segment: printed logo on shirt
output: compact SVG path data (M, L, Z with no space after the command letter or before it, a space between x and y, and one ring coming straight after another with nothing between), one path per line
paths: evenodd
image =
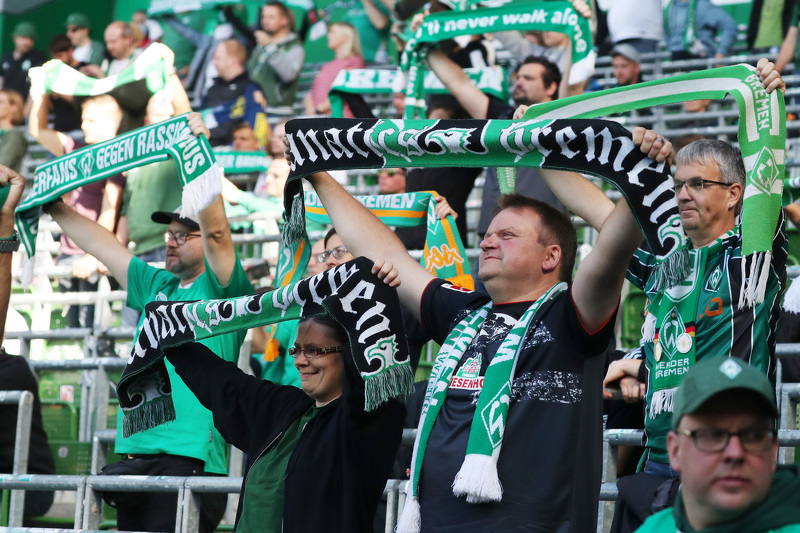
M465 362L458 370L456 374L457 377L473 378L478 377L480 373L481 361L480 356L476 355L468 358Z
M716 292L719 288L722 277L722 270L720 266L717 266L714 270L709 277L706 285L703 289L710 292Z
M168 301L168 299L166 295L162 292L159 292L155 297L155 301Z
M446 289L458 292L469 293L474 292L471 290L463 287L450 284L445 284L441 286Z

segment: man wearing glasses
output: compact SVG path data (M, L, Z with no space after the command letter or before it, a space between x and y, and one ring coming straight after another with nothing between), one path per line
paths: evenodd
M747 533L800 531L800 476L795 466L776 467L778 444L775 428L778 411L775 399L775 389L761 371L735 358L709 358L695 365L686 375L675 395L672 428L667 437L669 460L673 469L681 473L682 485L674 506L650 517L638 531L642 533L687 531L705 531Z
M141 313L148 302L229 298L252 293L252 288L235 252L221 196L214 203L199 213L198 220L181 217L178 212L157 212L152 215L153 222L169 224L164 235L167 249L165 270L153 267L136 257L109 231L62 203L50 204L48 211L59 225L81 248L101 261L127 291L127 305ZM173 366L168 365L176 414L176 421L124 438L120 422L114 451L123 456L122 461L108 465L106 473L157 476L225 475L227 471L225 442L214 427L211 413L203 407L174 371ZM174 531L177 503L177 493L114 493L105 493L105 498L116 506L119 529L129 531ZM212 532L224 514L227 494L209 494L201 495L200 532ZM210 338L201 342L223 359L236 362L245 335L243 331ZM195 135L209 135L208 130L197 113L189 116L189 127Z
M711 357L731 357L747 362L773 380L775 369L775 331L780 311L780 297L786 278L786 238L781 217L773 230L771 265L763 302L739 308L740 289L745 281L742 250L742 234L737 219L742 207L746 175L741 153L726 142L704 139L687 145L677 153L674 187L682 225L688 238L693 267L685 282L662 293L653 290L655 257L646 250L639 248L629 267L628 280L647 294L650 301L648 313L657 333L654 338L644 338L642 359L625 359L612 363L603 384L607 386L629 375L647 384L645 399L645 444L647 448L643 472L619 481L620 498L611 531L615 533L632 531L650 514L671 505L671 498L661 498L678 485L680 473L671 468L667 448L667 435L673 419L673 398L684 374L696 361ZM769 91L784 88L784 82L773 76ZM773 71L771 64L763 63L762 80ZM763 213L766 218L778 214Z

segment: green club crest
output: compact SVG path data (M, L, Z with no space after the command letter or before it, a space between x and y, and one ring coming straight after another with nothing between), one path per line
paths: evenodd
M78 164L80 169L84 176L91 176L94 167L94 163L93 156L91 151L87 151L87 152L81 159Z
M753 169L753 176L752 183L760 193L769 194L773 184L780 174L778 165L771 150L765 147L760 150L757 156Z
M378 369L368 374L373 375L383 371L389 365L395 363L394 355L398 350L395 334L390 336L380 339L374 344L365 350L365 357L370 368L373 367L374 361L378 361L379 365Z
M677 349L677 338L686 331L685 325L675 306L673 308L663 322L659 330L659 341L663 348L663 353L670 359L672 359Z
M493 450L501 445L504 428L506 421L504 415L508 410L503 408L503 403L507 406L510 402L510 386L506 382L488 404L484 408L481 413L481 418Z
M705 288L706 291L715 292L719 289L720 283L722 279L722 270L720 266L717 266L711 274L708 279Z

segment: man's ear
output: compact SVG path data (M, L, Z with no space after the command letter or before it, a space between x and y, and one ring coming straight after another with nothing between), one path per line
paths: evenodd
M669 431L667 437L667 448L670 465L674 471L681 472L680 454L679 452L680 448L680 442L679 435L672 431Z
M728 187L728 191L727 208L730 210L735 209L736 205L740 202L743 194L743 189L740 183L734 183Z
M560 246L556 244L545 246L545 256L542 265L543 272L551 272L560 269L562 255L562 251Z
M555 82L551 82L550 86L546 89L546 92L548 96L552 97L558 93L559 87L557 83Z

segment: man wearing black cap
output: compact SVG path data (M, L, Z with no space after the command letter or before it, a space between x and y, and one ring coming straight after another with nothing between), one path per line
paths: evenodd
M67 36L74 47L73 56L76 61L88 64L100 65L103 60L103 56L105 48L103 44L97 41L92 40L90 36L90 23L89 19L85 14L76 12L69 15L65 22L65 28Z
M0 89L12 89L20 93L23 99L27 99L30 89L30 84L27 79L29 68L43 65L47 58L45 53L32 47L37 37L35 26L30 22L21 22L15 26L12 35L14 46L13 51L4 53L0 58Z
M127 292L127 306L142 312L148 302L228 298L251 293L252 288L235 252L221 196L214 203L199 213L197 220L179 216L179 212L156 212L152 216L153 221L168 225L164 234L167 250L165 271L151 266L134 256L110 232L61 203L50 205L49 212L63 230L82 248L102 261ZM104 473L111 474L186 476L191 475L225 475L227 471L225 442L214 427L211 413L203 407L170 366L169 370L176 413L176 421L123 439L119 422L115 451L123 456L123 460L108 466ZM119 530L131 531L174 531L177 505L177 493L132 493L105 493L106 500L116 505ZM223 515L227 498L226 494L203 494L201 500L200 532L213 531ZM236 362L245 331L240 332L210 338L202 342L221 358ZM198 113L189 117L189 126L194 134L209 134Z
M776 467L777 441L775 423L778 414L774 389L762 372L735 358L715 358L701 361L689 371L675 394L672 430L668 435L667 445L671 467L681 474L682 485L674 506L650 517L638 531L642 533L679 531L683 532L748 533L784 532L800 532L800 471L796 465Z

